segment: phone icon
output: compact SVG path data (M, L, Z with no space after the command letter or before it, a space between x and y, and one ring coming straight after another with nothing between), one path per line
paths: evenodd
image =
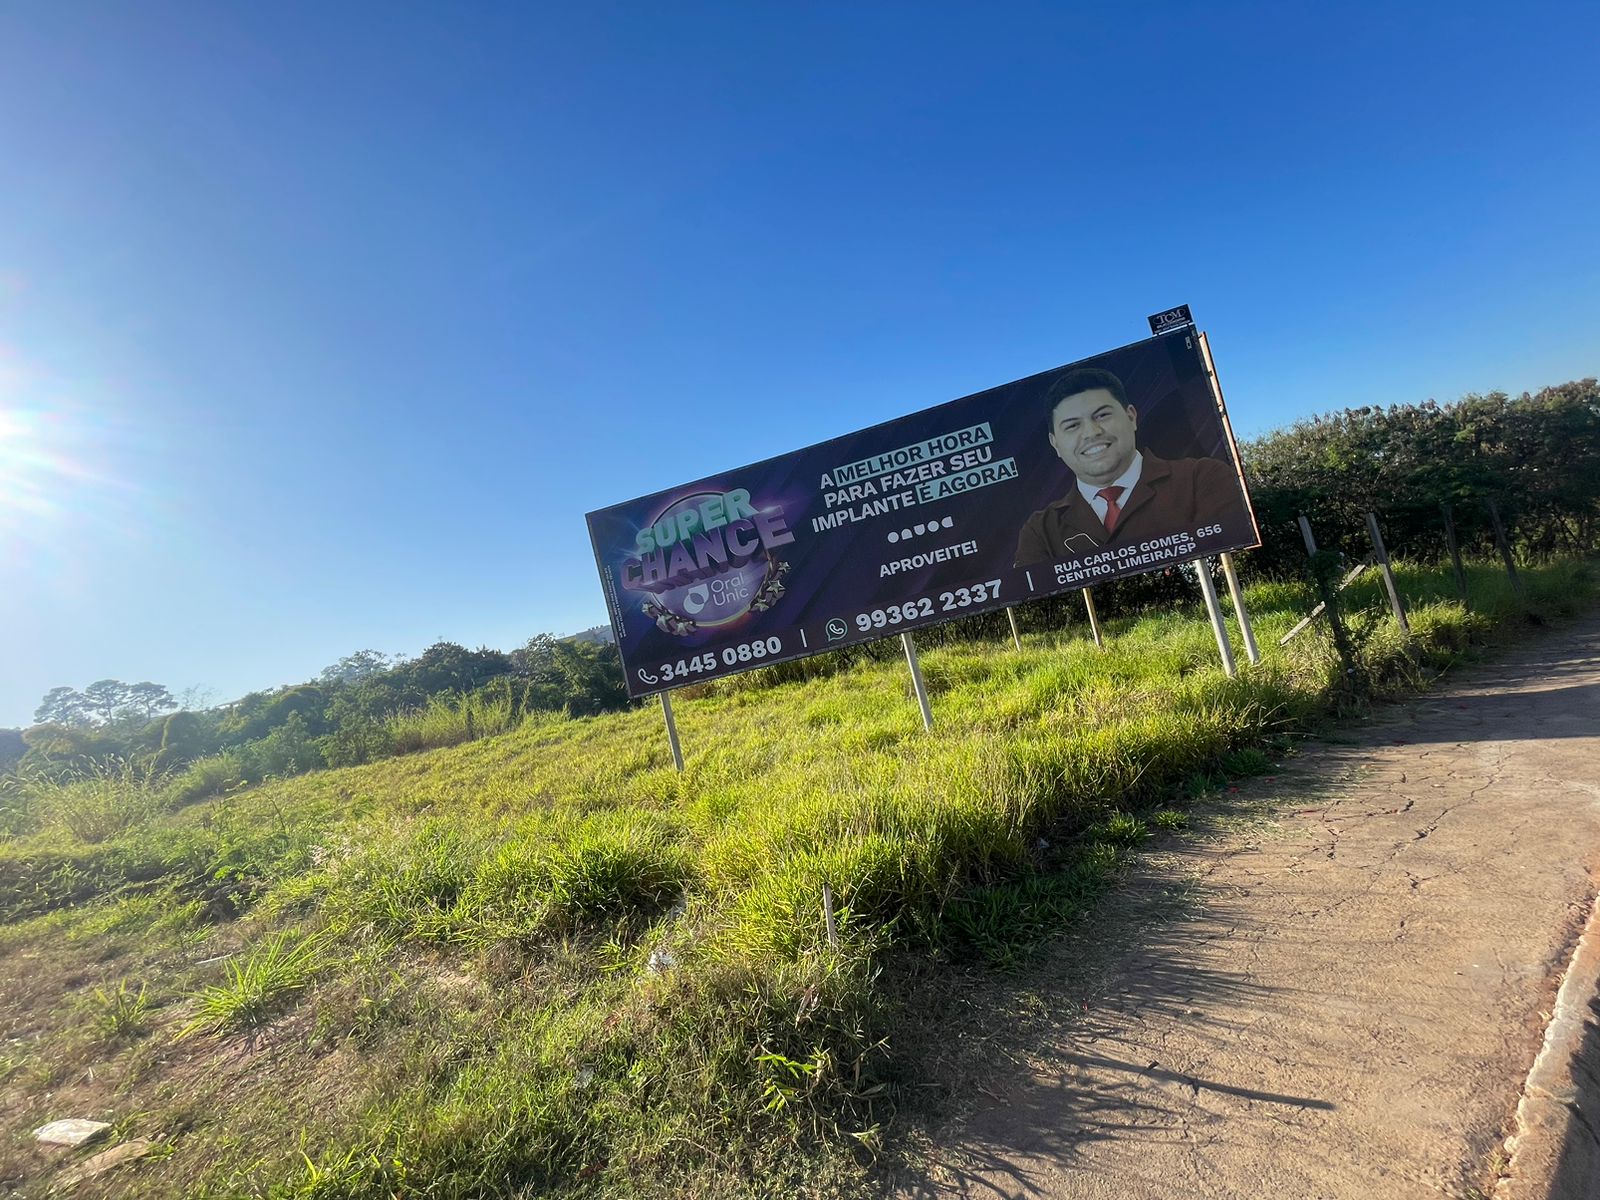
M649 673L644 667L638 669L637 673L641 680L648 685L652 685L659 682L659 676Z
M829 641L839 640L847 636L848 628L845 622L838 618L832 618L826 624L825 631Z

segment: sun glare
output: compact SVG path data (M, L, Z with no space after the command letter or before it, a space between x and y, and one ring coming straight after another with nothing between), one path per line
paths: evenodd
M78 493L97 482L94 470L82 457L84 437L59 415L0 403L0 533L25 534L31 525L50 521L71 507Z
M62 456L52 451L39 414L0 410L0 528L47 515L52 505L52 498L61 494Z
M86 404L79 397L84 390L100 391L93 381L52 379L37 372L21 373L13 361L0 360L0 554L5 568L54 576L92 552L91 548L108 530L120 538L136 537L152 516L147 489L120 467L129 463L149 464L148 438L126 426L108 406Z

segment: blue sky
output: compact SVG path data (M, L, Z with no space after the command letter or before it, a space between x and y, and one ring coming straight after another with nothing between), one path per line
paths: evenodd
M1245 436L1330 407L1536 387L1600 371L1594 304L1600 282L1600 111L1594 104L1592 6L885 4L67 4L23 1L0 11L0 725L26 723L46 689L108 677L208 688L215 700L304 678L357 647L414 653L438 637L511 649L538 631L570 632L605 619L583 521L584 511L826 438L1137 339L1147 313L1187 300L1210 333L1238 432Z

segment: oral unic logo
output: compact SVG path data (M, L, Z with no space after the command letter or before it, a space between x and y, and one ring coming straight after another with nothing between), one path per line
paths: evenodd
M780 580L789 567L772 556L773 549L794 542L779 505L756 508L743 488L723 492L697 492L674 500L636 535L636 554L622 562L623 587L649 594L641 606L664 632L685 636L699 629L727 626L754 612L766 611L785 591Z

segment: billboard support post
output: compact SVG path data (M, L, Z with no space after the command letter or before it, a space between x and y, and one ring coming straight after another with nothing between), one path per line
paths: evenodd
M834 897L830 882L824 878L822 885L823 908L827 940L830 950L838 951L840 945L835 912Z
M1094 642L1097 648L1104 649L1104 642L1095 604L1090 588L1083 588L1082 593Z
M916 695L920 708L925 730L931 731L933 726L931 708L913 639L909 633L901 633L902 640Z
M1498 507L1493 498L1487 498L1486 503L1491 519L1498 548L1504 562L1508 576L1519 598L1524 597L1524 589L1517 572L1514 559Z
M1231 552L1224 552L1219 556L1222 564L1232 603L1241 631L1248 659L1252 665L1258 665L1261 661L1261 654L1253 630Z
M1236 676L1237 669L1217 593L1211 577L1209 562L1202 558L1194 560L1201 588L1225 673L1231 678Z
M1020 652L1022 648L1020 640L1020 634L1018 624L1013 607L1007 607L1006 611L1014 644L1015 649Z
M1440 506L1442 512L1447 548L1452 560L1455 581L1464 609L1470 611L1470 598L1468 584L1456 535L1451 504L1442 502Z
M681 774L684 770L684 761L670 701L669 691L662 691L659 695L672 757L677 771Z
M1367 531L1374 548L1375 558L1383 577L1391 608L1404 639L1410 640L1410 629L1403 603L1398 590L1394 575L1375 513L1369 511L1366 515Z

